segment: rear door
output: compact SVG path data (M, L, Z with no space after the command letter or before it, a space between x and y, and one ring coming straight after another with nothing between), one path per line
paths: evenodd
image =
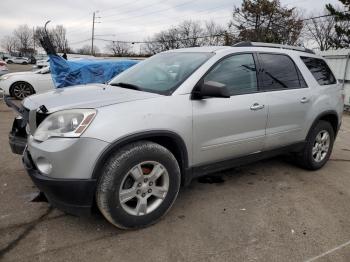
M197 165L229 159L262 151L264 143L267 114L266 97L264 93L259 93L258 88L257 73L255 60L256 56L252 53L244 53L242 54L235 54L225 58L218 62L207 74L204 78L204 82L208 81L217 82L227 87L231 95L231 98L210 98L199 100L193 100L193 152L194 164Z
M261 67L260 77L262 90L267 94L268 114L268 118L266 130L266 139L265 150L271 149L299 142L305 139L304 129L307 119L307 113L311 106L312 99L310 90L298 68L290 56L285 54L273 53L259 53L258 57Z

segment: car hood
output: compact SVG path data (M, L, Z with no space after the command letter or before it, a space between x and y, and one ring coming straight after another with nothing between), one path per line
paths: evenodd
M49 113L65 109L82 108L96 108L120 103L153 98L161 96L157 94L122 88L119 87L101 84L91 84L87 85L83 85L71 87L55 89L55 90L40 94L27 97L23 102L24 107L30 110L34 110L43 105L47 108Z

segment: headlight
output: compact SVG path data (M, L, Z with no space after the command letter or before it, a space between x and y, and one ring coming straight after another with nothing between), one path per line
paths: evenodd
M10 78L11 76L12 75L8 75L4 74L6 75L0 76L0 80L6 80Z
M72 110L66 110L57 112L52 114L45 119L39 126L36 130L34 134L34 139L40 141L44 141L51 137L79 137L85 130L90 124L94 118L96 114L96 110L90 109L74 109Z

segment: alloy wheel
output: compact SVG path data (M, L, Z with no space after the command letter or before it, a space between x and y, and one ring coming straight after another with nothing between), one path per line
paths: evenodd
M29 85L25 83L19 83L14 86L13 91L15 97L21 99L23 99L28 96L32 94L32 93L31 89Z
M329 151L330 147L330 136L327 130L322 130L317 134L312 150L312 156L314 160L314 161L319 162L323 161L326 157Z
M150 213L159 207L165 198L169 189L169 174L165 167L160 163L153 161L147 161L138 164L128 171L123 180L119 192L119 200L124 210L128 213L135 216L142 216Z

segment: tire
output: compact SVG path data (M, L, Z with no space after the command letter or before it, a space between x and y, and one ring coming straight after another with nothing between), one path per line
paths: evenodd
M97 185L96 194L96 200L98 208L106 219L114 225L122 229L140 228L148 226L157 222L160 218L166 214L173 204L179 192L181 176L179 165L173 154L166 148L158 144L147 141L139 141L128 145L119 150L110 157L103 168L102 173ZM167 191L163 189L167 187Z
M297 159L297 163L306 169L311 170L317 170L323 167L327 162L332 152L335 136L334 131L332 126L329 122L321 120L310 130L305 146L302 152L298 155ZM328 135L328 139L326 141L324 135Z
M13 61L9 60L5 62L8 64L13 64Z
M22 65L27 65L29 63L25 62L22 62Z
M21 82L16 82L11 86L10 91L11 96L15 97L16 99L21 100L28 96L29 96L35 93L35 92L33 88L29 83L20 81Z

